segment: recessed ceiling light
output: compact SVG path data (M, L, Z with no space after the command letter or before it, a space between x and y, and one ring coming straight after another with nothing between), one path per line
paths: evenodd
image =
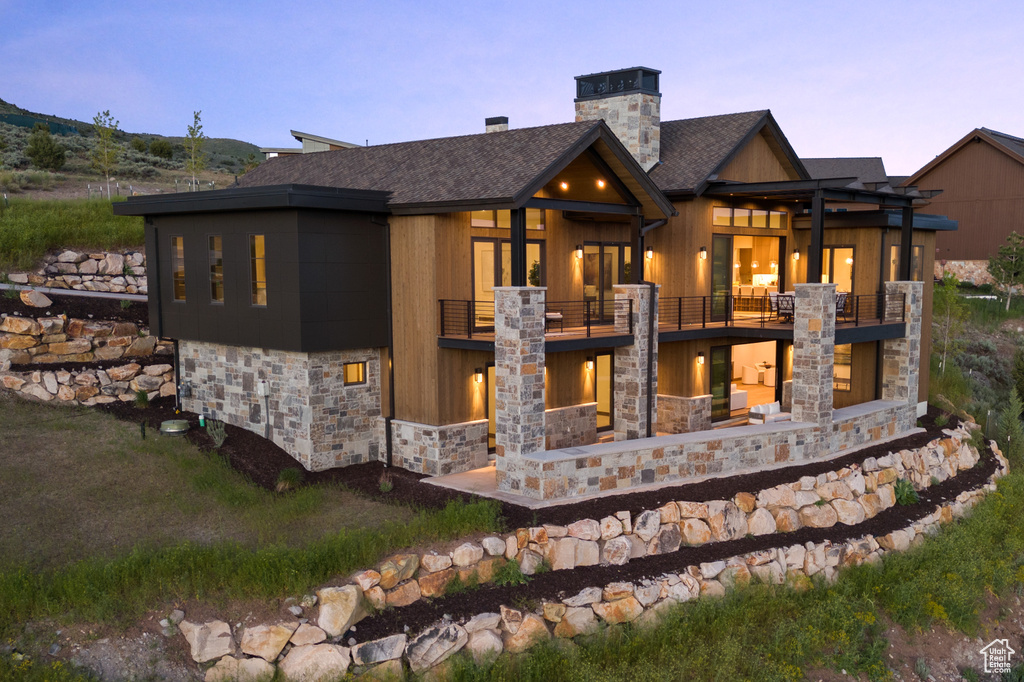
M568 190L569 186L567 182L564 181L560 183L560 187L563 191Z
M599 179L598 178L597 183L598 188L602 189L604 188L606 184L604 180L603 179Z

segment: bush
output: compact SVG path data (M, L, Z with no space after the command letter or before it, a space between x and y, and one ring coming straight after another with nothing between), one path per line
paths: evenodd
M132 149L138 152L143 153L147 151L147 145L146 141L141 138L136 136L131 139L130 145Z
M1024 464L1024 426L1021 422L1022 402L1015 387L1011 392L1007 405L999 417L997 442L1004 455L1015 468Z
M173 153L172 146L168 141L161 139L153 139L149 146L149 152L154 156L168 160L172 159Z
M25 154L37 168L57 172L63 167L66 159L66 150L54 140L47 125L42 123L37 123L28 139L28 144L25 148Z
M901 505L908 505L917 503L919 500L919 496L912 483L908 480L904 479L900 479L895 482L894 487L894 492L897 503Z

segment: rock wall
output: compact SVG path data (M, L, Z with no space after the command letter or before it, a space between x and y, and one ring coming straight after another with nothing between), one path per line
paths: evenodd
M547 450L581 446L597 442L597 402L583 404L545 410L546 445Z
M853 526L895 504L895 481L910 479L919 490L941 476L952 476L975 465L980 455L967 443L973 425L957 428L917 450L901 451L753 494L739 493L733 500L672 502L633 517L627 510L602 519L582 519L566 526L545 525L462 543L449 552L395 554L375 568L357 572L345 586L324 588L291 608L297 619L318 607L316 625L307 620L235 630L222 620L199 624L183 621L183 612L162 624L169 636L177 620L197 663L216 661L206 680L230 679L244 670L273 675L275 663L286 676L299 677L318 665L339 676L348 672L403 676L406 664L416 674L432 669L463 649L481 664L505 652L518 653L546 640L592 634L607 625L655 622L666 607L700 597L715 597L752 580L811 588L813 575L832 582L842 567L878 562L888 552L905 550L938 530L939 525L965 515L1008 470L1007 462L992 443L999 467L987 485L964 492L921 519L879 538L867 535L848 541L787 545L781 535L779 547L714 561L631 582L587 586L571 597L538 605L531 611L501 606L499 613L481 613L461 624L445 618L414 636L402 633L371 641L343 640L372 609L401 608L425 598L441 597L453 581L489 583L506 562L517 561L523 574L533 574L544 564L553 571L596 565L621 565L639 557L677 552L680 547L790 531L803 527L825 528L839 524Z
M7 315L0 318L0 369L6 369L13 365L44 364L101 361L173 353L173 342L149 336L148 330L131 323L75 319L62 316L36 318Z
M659 394L657 398L658 420L658 430L667 433L687 433L712 429L711 410L712 397L710 394L691 397L687 397Z
M53 400L69 404L79 404L89 406L117 401L130 402L136 399L138 390L146 391L148 399L175 394L174 372L171 364L153 364L142 367L134 362L106 369L89 369L73 371L40 369L29 371L0 372L0 385L25 397L30 397L46 402Z
M934 276L940 280L946 272L954 274L961 282L970 283L977 286L984 284L994 284L994 278L988 273L988 260L941 260L937 259L934 263Z
M487 420L482 420L439 426L427 425L394 419L392 423L392 453L394 465L412 471L432 476L452 474L486 466L488 461ZM386 445L382 434L381 445L382 454Z
M66 250L62 252L45 256L41 267L31 272L7 273L7 278L13 283L62 289L139 294L148 293L145 253L135 250L128 250L121 252L83 252Z

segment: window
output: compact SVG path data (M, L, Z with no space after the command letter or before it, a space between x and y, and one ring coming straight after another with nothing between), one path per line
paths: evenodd
M504 210L481 210L479 211L471 211L471 227L510 229L510 211ZM526 212L526 226L528 230L545 230L545 210L528 208Z
M852 293L854 282L854 248L850 246L837 247L827 247L823 249L822 264L822 283L835 283L837 291Z
M362 384L366 383L366 362L359 362L357 363L345 363L343 366L343 383L345 386Z
M750 227L780 229L784 229L786 225L786 213L782 211L772 211L760 209L714 207L712 221L714 226Z
M833 389L833 390L846 392L851 390L852 365L852 344L843 344L834 346Z
M267 306L267 292L265 246L264 235L250 235L251 290L251 301L253 305Z
M211 301L215 303L224 303L224 297L223 254L222 245L222 236L209 236L209 247L208 252L210 272L210 287Z
M913 245L911 256L911 281L924 281L923 265L924 257L924 247L920 245ZM888 281L900 281L900 244L895 244L890 246L890 263Z
M172 288L174 301L186 301L185 276L184 241L182 236L175 236L171 238L171 254Z

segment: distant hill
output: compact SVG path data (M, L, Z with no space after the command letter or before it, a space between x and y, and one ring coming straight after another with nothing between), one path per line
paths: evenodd
M0 99L0 123L11 125L31 130L35 123L41 121L50 124L52 134L59 135L79 135L90 137L94 135L94 127L92 123L57 116L32 112ZM230 138L208 138L203 148L208 157L208 168L241 169L250 153L260 159L259 147L250 143ZM149 142L155 139L167 140L177 151L184 143L184 136L167 136L155 134L118 131L116 138L126 143L137 137ZM192 121L183 122L183 128Z

